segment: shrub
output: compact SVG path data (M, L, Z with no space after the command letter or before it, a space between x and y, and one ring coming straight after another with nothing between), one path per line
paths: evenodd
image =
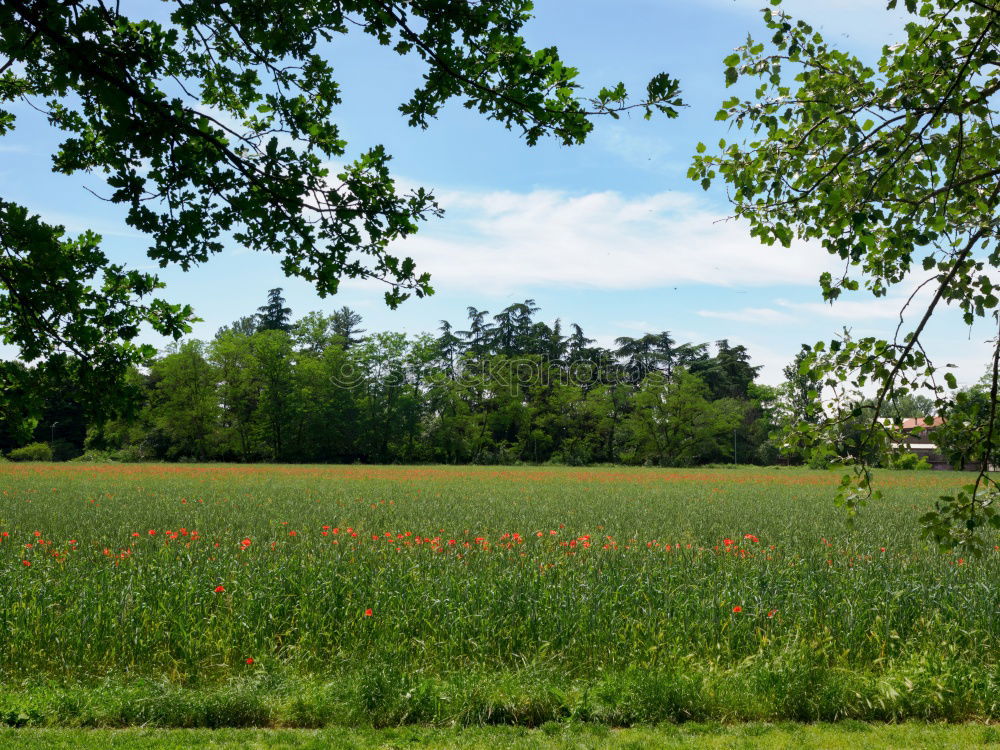
M923 457L911 452L907 452L902 454L891 461L890 468L901 470L927 470L931 469L930 463Z
M111 451L87 449L84 453L72 459L71 462L82 463L110 463L115 461L115 454Z
M48 443L36 442L23 447L12 450L7 456L14 461L53 461L53 455L52 449Z
M149 458L142 446L133 444L125 446L112 454L113 460L128 463L135 463L145 461Z

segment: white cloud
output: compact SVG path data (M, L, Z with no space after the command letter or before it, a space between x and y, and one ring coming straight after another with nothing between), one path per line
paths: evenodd
M866 300L853 300L847 299L837 300L832 304L820 302L792 302L785 300L776 300L776 304L788 311L813 318L827 318L839 321L864 321L898 319L904 299L896 295L890 297Z
M787 313L769 308L759 308L747 307L739 310L729 311L698 310L698 315L702 317L734 321L746 323L777 323L790 322L796 319Z
M789 284L814 286L821 271L833 269L833 261L822 249L800 243L790 249L764 246L750 236L745 224L731 221L709 208L700 196L675 191L631 199L613 191L582 194L540 189L525 193L505 192L442 192L438 197L448 213L444 221L430 223L396 250L415 259L419 269L431 272L436 287L467 287L489 292L533 286L628 290L694 284L741 287Z

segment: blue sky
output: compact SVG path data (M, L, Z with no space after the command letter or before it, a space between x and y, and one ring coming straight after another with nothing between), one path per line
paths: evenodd
M687 107L678 119L630 117L600 120L587 145L569 148L546 142L530 149L511 132L453 104L425 132L408 128L396 109L418 82L421 68L413 59L400 59L363 36L337 40L329 51L345 97L338 120L354 154L381 142L394 157L393 170L401 185L420 185L434 190L447 212L395 249L432 274L435 296L410 300L394 311L385 307L379 284L345 281L340 294L321 300L306 283L282 276L277 258L234 247L192 272L162 271L168 299L192 303L202 319L193 335L209 339L219 326L262 305L268 288L281 286L296 315L348 305L363 314L368 330L434 331L442 318L462 329L469 304L495 312L514 301L535 298L543 319L579 323L589 335L608 345L615 337L669 329L678 341L713 341L724 337L748 347L766 382L775 383L802 343L828 338L846 325L857 335L892 335L903 292L881 301L861 294L832 306L823 305L816 278L832 264L820 249L799 244L787 249L760 246L739 223L727 222L726 194L721 184L706 193L684 176L696 143L733 135L713 117L725 95L721 60L752 33L761 37L760 0L536 0L536 18L524 31L531 45L556 45L590 90L622 80L636 92L658 71L680 78ZM100 175L61 176L50 173L50 155L58 138L34 112L19 110L19 128L0 143L0 191L74 232L90 227L104 236L104 247L114 259L147 268L146 239L123 224L121 210L95 199L84 187L102 192ZM786 11L811 21L829 38L873 60L881 45L901 38L901 14L885 12L882 0L787 0ZM973 383L986 368L988 327L968 329L948 310L928 334L932 356L959 365L959 381ZM123 3L123 12L139 15L158 3Z

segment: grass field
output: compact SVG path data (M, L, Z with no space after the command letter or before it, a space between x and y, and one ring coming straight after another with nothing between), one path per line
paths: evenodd
M908 750L933 749L1000 748L1000 731L992 727L963 724L933 724L915 723L871 725L847 721L834 724L708 725L690 723L616 730L597 724L548 724L534 730L518 727L436 728L414 727L383 729L338 728L321 730L177 729L88 730L46 729L0 729L0 746L7 750L188 750L195 747L216 750L365 750L422 746L471 750L644 750L686 749L709 750L853 750L868 748Z
M969 480L953 473L881 473L886 500L866 511L852 529L831 501L838 475L790 469L695 470L390 467L97 466L0 464L0 723L15 726L354 726L519 724L530 727L568 719L618 727L676 721L985 720L1000 715L1000 551L979 559L939 553L920 541L916 518L943 490Z

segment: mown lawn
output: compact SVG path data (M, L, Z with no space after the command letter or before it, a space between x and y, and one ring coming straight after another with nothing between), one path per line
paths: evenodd
M0 726L300 727L541 725L570 719L618 727L689 721L988 720L1000 714L1000 551L981 558L941 553L920 540L916 518L942 491L969 479L956 473L886 472L878 477L887 499L867 509L853 527L831 501L837 474L781 469L652 470L636 469L0 464Z
M1000 732L989 726L963 724L953 725L928 724L868 725L856 721L837 724L755 724L728 726L690 724L613 730L600 725L548 725L536 730L508 727L490 727L459 729L432 729L417 727L394 729L263 730L161 730L143 729L115 730L0 730L0 745L11 750L75 750L125 748L140 750L186 750L190 748L211 748L215 750L247 750L285 748L298 750L430 747L492 750L498 748L558 750L677 748L771 750L886 748L912 750L920 748L951 749L1000 747Z

